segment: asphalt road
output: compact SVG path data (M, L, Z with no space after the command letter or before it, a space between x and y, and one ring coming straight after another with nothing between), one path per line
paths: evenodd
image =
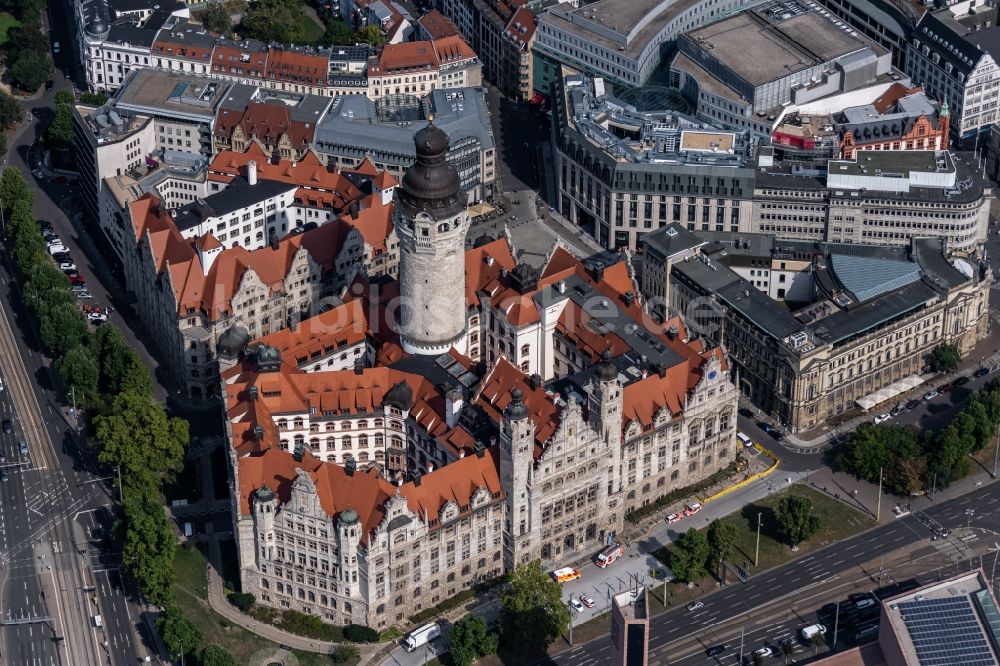
M669 655L670 663L715 664L735 664L735 650L730 649L723 659L710 658L704 655L705 648L718 644L738 647L740 638L739 618L756 614L761 608L822 583L870 561L876 553L886 553L905 547L916 548L930 543L931 529L927 524L940 524L953 529L962 526L968 519L966 508L978 507L979 511L970 520L971 526L991 532L1000 531L1000 513L994 509L1000 501L1000 484L993 483L957 498L944 502L918 515L907 515L846 540L834 543L806 557L750 578L746 584L729 586L704 597L704 607L695 612L679 609L662 614L650 621L650 654ZM611 643L606 636L558 655L543 663L580 666L605 663L610 657ZM759 644L778 640L783 632L775 631L768 633L759 631L751 637ZM936 545L964 552L955 532L948 540ZM815 616L802 617L793 631L815 620ZM687 650L675 644L687 640Z

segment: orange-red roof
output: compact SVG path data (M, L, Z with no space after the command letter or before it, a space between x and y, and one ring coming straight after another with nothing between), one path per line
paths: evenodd
M348 178L323 164L312 150L307 150L302 159L296 161L284 160L273 163L258 144L253 143L242 153L230 150L219 151L208 167L208 180L217 182L228 183L237 176L246 174L247 164L251 161L256 161L258 178L293 184L300 186L295 196L302 205L315 208L323 208L337 212L345 210L349 204L360 199L364 195Z
M372 183L374 187L380 190L386 190L398 186L399 182L394 176L386 171L382 171L377 174L373 180Z
M367 543L369 536L385 519L385 503L396 494L406 499L408 509L428 521L438 521L440 511L447 502L454 502L463 514L467 512L472 496L480 487L490 493L495 502L502 498L495 450L486 449L481 456L469 455L447 466L422 476L418 485L412 481L396 487L372 469L349 474L343 467L318 460L306 450L301 461L296 461L291 453L271 447L260 455L238 458L238 471L241 515L250 515L250 499L256 489L266 486L275 492L281 502L288 502L298 469L306 472L315 486L322 509L333 518L350 508L358 513L363 529L362 543Z
M380 197L376 195L371 195L362 202L363 206L357 211L356 215L349 215L345 214L342 218L344 222L356 228L362 235L367 245L371 246L373 255L377 255L387 251L387 241L394 228L393 221L394 203L383 204Z
M260 338L259 342L277 349L286 363L300 366L307 365L311 357L328 355L341 348L353 346L365 340L368 332L367 314L363 301L356 299L299 322L295 328L286 328Z
M212 71L216 73L246 76L263 77L267 61L267 52L262 46L255 43L247 43L245 47L229 40L217 42L213 50L212 61Z
M327 86L329 79L329 56L321 52L311 53L273 46L268 49L265 73L267 79L318 86Z
M537 18L531 10L525 7L519 7L512 17L505 30L508 39L517 44L522 48L532 40L536 29Z
M477 55L461 36L456 35L437 39L431 42L436 58L439 63L446 63L464 60L476 59Z
M511 401L511 391L515 388L519 388L523 395L522 399L528 409L528 415L534 425L535 445L534 458L540 457L545 445L557 429L559 411L552 397L548 395L542 387L533 388L525 374L515 367L502 356L482 382L475 401L490 417L496 424L501 421L503 412Z
M437 68L440 64L433 43L428 41L418 41L395 44L388 44L384 46L375 66L369 68L369 76L376 75L388 75L394 72L423 69Z
M305 149L311 144L315 133L315 124L292 119L290 108L284 104L252 102L242 111L220 107L216 117L215 136L222 138L229 139L236 127L240 127L245 137L259 140L268 145L277 144L282 135L286 135L288 139L296 149Z
M460 35L458 29L452 21L435 8L422 17L418 21L421 27L428 35L431 40L435 40L451 36Z

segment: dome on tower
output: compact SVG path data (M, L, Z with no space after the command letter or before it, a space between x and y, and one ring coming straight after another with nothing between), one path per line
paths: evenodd
M523 401L523 393L519 388L515 387L511 392L511 400L504 411L504 415L511 420L525 419L528 415L528 411L527 407Z
M616 380L618 377L618 372L611 360L611 354L609 350L606 350L602 355L602 360L598 365L596 371L597 379L602 382L610 382Z
M449 136L431 121L413 136L416 150L416 161L405 173L401 182L400 198L403 203L415 210L433 213L437 217L452 215L464 209L464 202L459 203L460 180L455 168L447 162L446 157L449 144Z
M263 502L268 502L273 501L276 497L274 491L270 489L267 485L263 485L254 491L254 494L256 501Z
M445 132L433 124L433 122L429 122L427 125L416 133L414 139L418 156L422 156L433 157L445 153L449 145L449 137Z
M347 508L339 515L339 522L341 526L346 526L355 525L360 522L360 518L357 512L351 508Z

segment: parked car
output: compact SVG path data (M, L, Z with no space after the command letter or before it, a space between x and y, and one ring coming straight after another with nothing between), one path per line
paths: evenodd
M27 444L25 440L18 440L18 447L20 454L28 454L28 448Z
M911 410L917 407L920 403L920 401L916 399L911 399L906 403L905 407L907 410Z
M771 424L764 421L758 421L757 424L760 429L765 433L770 435L778 431Z
M964 385L971 381L969 377L965 376L961 376L952 381L952 387L959 387Z
M89 321L97 323L103 323L107 321L108 317L106 314L98 312L92 312L87 315Z
M85 286L86 282L85 278L81 274L77 273L72 276L67 275L67 278L72 285L77 286Z
M752 653L754 657L764 658L767 657L775 655L774 649L768 646L765 646L756 650Z
M687 516L691 516L697 513L702 509L702 505L699 503L691 503L685 508L684 513Z
M753 418L753 412L746 408L738 408L738 414L746 418Z
M72 262L72 257L68 251L51 254L53 259L58 262Z
M905 409L902 403L897 403L888 414L892 417L897 416L902 413Z
M667 524L673 524L681 520L684 517L681 515L676 513L672 513L667 516L666 521Z
M937 388L937 392L942 395L951 392L953 388L953 385L949 383L946 383Z
M890 420L891 416L885 412L884 414L880 414L875 416L873 420L876 425L883 423Z
M32 174L38 179L43 179L44 177L44 173L39 169L34 169L33 171L32 169Z
M985 367L980 367L973 373L974 377L979 378L985 376L989 374L989 368Z
M91 292L85 290L83 291L74 291L75 294L78 299L90 299L94 297Z
M2 419L2 430L4 434L9 434L13 431L12 422L10 419Z
M712 657L722 654L726 650L726 646L720 644L708 648L705 652L707 656Z
M701 600L697 600L688 604L686 607L688 611L692 611L697 610L704 607L704 602Z
M50 256L54 256L59 253L67 252L68 250L65 246L61 244L49 245L48 248L48 252Z
M929 401L934 399L940 395L937 390L930 390L924 394L924 400Z
M4 482L8 481L9 477L9 476L7 471L5 467L4 469L0 469L0 482Z
M584 608L583 604L577 599L571 599L570 604L574 611L578 613L583 612Z
M53 90L54 86L54 81L50 79L45 82L45 91L49 91Z
M596 605L594 599L587 595L580 595L579 599L582 604L587 608L592 608Z
M77 269L76 263L68 262L61 262L59 265L60 270L66 273L71 271L75 272Z

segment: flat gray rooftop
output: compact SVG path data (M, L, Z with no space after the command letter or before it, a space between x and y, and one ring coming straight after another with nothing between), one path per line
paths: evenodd
M702 4L702 0L610 0L599 1L576 9L568 3L561 3L539 17L539 23L547 23L607 49L615 50L625 45L624 56L636 60L648 43L672 20L695 5ZM589 18L592 14L597 15L593 22L620 35L625 40L614 40L592 30L583 22L574 21L571 16L585 17ZM643 27L629 37L630 30L648 14L662 5L663 9Z
M867 45L835 25L827 18L813 11L802 13L774 25L747 10L738 14L687 33L690 39L739 76L754 86L759 86L794 73L866 48Z
M955 169L950 154L946 151L921 150L919 151L861 151L856 160L832 160L829 165L830 172L849 175L872 175L876 172L888 172L907 174L912 172L933 173L948 173Z
M214 115L214 109L232 86L229 82L172 72L168 72L147 68L133 70L134 73L116 95L115 100L117 104L136 109L160 110L166 112L202 116L209 121Z

